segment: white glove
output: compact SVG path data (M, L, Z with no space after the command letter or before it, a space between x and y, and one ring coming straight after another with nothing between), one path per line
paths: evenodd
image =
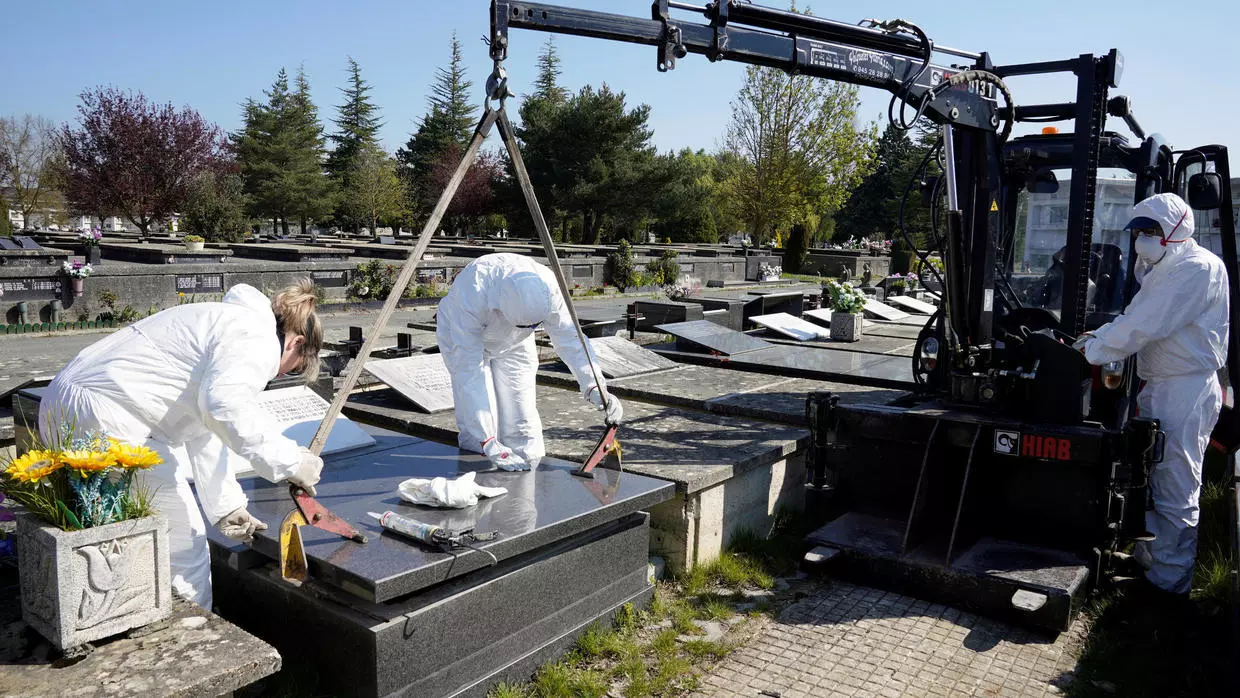
M251 515L245 507L240 507L221 519L216 525L222 534L231 539L242 541L248 543L252 541L255 532L268 529L267 525Z
M294 471L288 478L288 482L303 489L312 497L317 495L314 485L319 482L323 464L322 459L303 447L301 453L301 461Z
M494 466L504 471L518 471L529 470L530 466L519 456L510 449L499 442L494 438L490 438L483 445L483 452Z
M476 473L471 471L451 480L441 477L430 479L409 479L401 482L398 488L401 497L411 503L437 507L454 508L466 508L476 505L480 497L495 497L506 493L507 489L500 487L483 487L475 483Z
M607 395L607 401L605 407L602 396L602 393L597 386L593 386L587 391L586 400L599 409L605 409L606 412L605 421L608 425L618 425L622 422L623 416L623 408L619 399L609 393Z
M1082 332L1071 346L1075 349L1084 353L1085 346L1089 340L1095 338L1092 332Z

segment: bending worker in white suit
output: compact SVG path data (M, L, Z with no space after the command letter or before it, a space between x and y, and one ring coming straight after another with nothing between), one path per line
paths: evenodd
M160 455L164 462L147 474L156 509L168 519L172 586L178 594L208 609L212 603L209 557L203 514L229 538L247 541L266 526L247 511L248 501L234 475L229 450L248 461L259 475L274 482L286 480L313 492L323 461L284 436L271 417L258 406L257 397L269 381L279 375L300 371L309 382L317 375L322 338L311 282L305 281L282 291L273 301L249 285L233 286L220 303L194 303L167 309L116 332L79 353L53 380L40 404L39 427L44 442L54 443L61 424L72 424L79 435L98 430L121 441L148 446Z
M1146 580L1158 589L1175 594L1186 594L1191 588L1197 543L1197 528L1204 453L1221 408L1222 396L1217 373L1226 361L1229 325L1228 277L1222 260L1194 242L1194 213L1180 197L1165 192L1146 199L1134 206L1128 228L1133 234L1141 288L1120 317L1077 340L1089 363L1099 365L1137 355L1137 373L1144 383L1138 397L1139 415L1158 419L1166 436L1164 459L1154 466L1149 480L1154 508L1146 513L1146 527L1157 538L1137 545L1136 559L1146 570Z
M535 403L535 381L539 358L533 335L536 328L542 325L558 354L576 378L584 398L599 410L606 406L606 422L617 425L624 415L619 399L606 393L606 383L597 383L551 269L519 254L503 253L482 256L463 268L437 309L437 341L451 377L460 448L484 453L495 467L505 470L524 470L536 468L545 451L540 418Z

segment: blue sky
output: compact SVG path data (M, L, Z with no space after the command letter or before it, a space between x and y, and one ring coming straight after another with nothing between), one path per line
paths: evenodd
M480 37L488 31L488 0L258 0L197 3L145 0L81 1L10 2L0 43L9 57L3 78L0 114L37 113L59 122L73 119L79 91L102 83L141 91L154 100L191 106L229 131L239 126L241 101L260 95L282 65L292 71L304 64L323 117L333 115L345 77L346 55L358 60L386 123L380 135L389 151L402 145L426 109L426 96L437 66L446 63L451 32L459 33L479 103L490 62ZM1142 0L1111 3L1047 0L1037 3L991 2L972 6L890 0L863 3L810 3L815 14L842 21L901 17L919 23L936 42L958 48L990 51L997 64L1062 59L1120 48L1127 64L1119 93L1132 97L1137 118L1147 130L1163 133L1177 148L1216 142L1240 148L1234 118L1240 97L1232 85L1236 67L1235 38L1240 3L1210 0L1170 5ZM687 147L713 149L720 142L730 115L730 103L743 80L743 66L689 55L669 74L655 72L655 48L558 35L565 87L605 83L652 108L651 123L659 150ZM548 34L513 29L508 67L513 89L520 95L535 75L534 61ZM1065 102L1074 96L1070 77L1012 79L1009 84L1018 103ZM562 0L561 4L648 18L650 2L643 0ZM863 88L862 119L877 120L885 111L888 93Z

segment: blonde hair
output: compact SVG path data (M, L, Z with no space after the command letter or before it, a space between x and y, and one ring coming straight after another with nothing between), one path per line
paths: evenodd
M301 350L302 366L301 373L306 383L312 383L317 379L320 367L319 353L323 343L322 327L315 312L316 300L313 282L309 279L302 279L280 291L272 301L272 309L282 336L300 335L306 338Z

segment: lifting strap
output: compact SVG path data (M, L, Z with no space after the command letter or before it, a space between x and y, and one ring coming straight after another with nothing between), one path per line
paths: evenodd
M376 342L413 277L414 273L458 188L492 127L497 124L547 257L579 340L586 354L590 369L605 409L608 405L609 395L603 388L603 383L591 349L578 320L570 293L549 232L520 152L514 131L501 101L498 109L492 109L489 103L461 160L433 209L409 257L404 263L384 304L368 333L341 386L317 429L309 448L313 454L320 454L340 412L357 383Z

